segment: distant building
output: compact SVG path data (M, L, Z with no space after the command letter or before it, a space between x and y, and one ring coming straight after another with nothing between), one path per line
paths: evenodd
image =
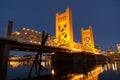
M120 44L117 44L117 49L120 54Z

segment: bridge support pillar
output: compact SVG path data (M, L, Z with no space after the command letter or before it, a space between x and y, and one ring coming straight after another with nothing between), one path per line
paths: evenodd
M0 44L0 80L6 80L7 70L8 59L10 47L9 48L9 43L7 42L3 42L5 43Z
M10 37L12 33L12 29L13 23L12 21L8 21L7 28L6 27L6 32L5 36L9 38Z

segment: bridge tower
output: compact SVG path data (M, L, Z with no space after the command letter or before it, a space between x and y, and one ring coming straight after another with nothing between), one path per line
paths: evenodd
M57 11L56 16L56 38L60 39L58 40L64 40L60 42L59 41L58 45L70 45L68 46L73 47L73 43L74 39L73 41L73 35L72 22L72 14L70 8L66 8L66 11L62 13L58 13Z
M89 26L89 28L85 30L82 28L81 31L82 40L82 44L86 47L92 49L93 52L95 48L94 45L94 39L92 31L92 26Z

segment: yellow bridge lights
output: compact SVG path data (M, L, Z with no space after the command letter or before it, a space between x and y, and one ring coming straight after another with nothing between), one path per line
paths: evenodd
M81 51L95 52L96 50L94 46L94 39L92 31L92 27L90 25L89 28L85 30L82 28L81 30L82 44L80 43L75 43L73 39L74 35L73 37L72 21L72 14L70 8L67 8L65 12L61 13L58 13L57 11L56 16L56 38L58 38L58 40L56 40L56 44L58 42L57 46L58 44L58 46L65 45L63 46L68 46L73 49L74 48L78 47L76 48L79 49Z
M92 27L90 25L89 28L85 30L85 29L82 28L81 31L82 43L77 42L79 43L74 42L72 24L72 14L70 8L67 8L65 12L61 13L56 13L56 36L54 37L49 35L49 36L46 42L46 45L60 47L58 46L65 48L69 48L70 50L70 48L75 51L83 51L94 52L92 53L97 52L97 49L95 49L94 44L94 39L92 31ZM11 34L13 35L10 37L15 38L16 38L20 40L24 42L23 40L27 41L31 42L29 43L41 44L41 37L42 37L41 35L42 33L35 30L32 30L28 28L23 28L19 30Z
M95 50L94 39L92 31L92 26L89 26L89 28L85 30L85 29L82 28L81 30L82 44L84 47L85 51L89 51L95 53L99 53L99 52L96 48Z
M58 39L63 40L62 42L58 44L58 46L61 45L68 45L66 46L70 45L68 46L73 47L73 43L74 43L73 39L73 35L72 22L71 12L70 8L67 8L65 12L61 13L56 13L56 38L60 38Z
M92 31L92 27L90 25L89 28L85 30L82 28L81 31L82 40L82 44L88 47L93 48L94 48L94 40Z

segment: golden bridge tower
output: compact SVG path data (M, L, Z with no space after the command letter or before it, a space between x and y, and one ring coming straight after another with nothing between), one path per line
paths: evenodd
M71 47L73 47L73 35L72 22L72 14L70 8L67 8L65 12L61 13L58 13L57 11L56 16L56 38L58 38L60 42L59 43L58 45L67 45Z
M93 52L95 49L94 44L94 40L92 31L92 27L90 25L89 28L85 30L82 28L81 30L82 40L82 44L86 47L92 49Z

